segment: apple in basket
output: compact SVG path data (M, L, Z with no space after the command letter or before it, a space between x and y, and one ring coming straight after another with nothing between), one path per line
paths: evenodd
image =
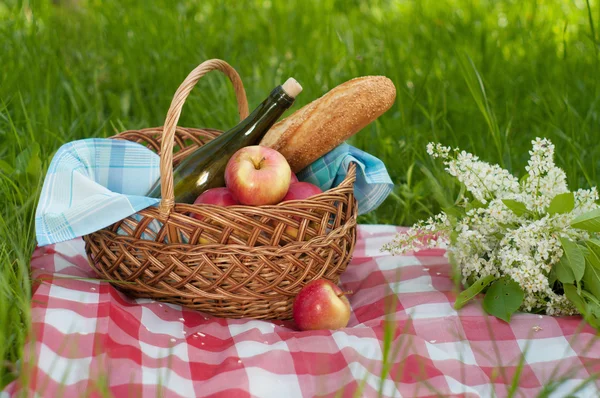
M276 150L263 146L254 145L241 148L231 157L226 166L225 173L225 182L227 187L241 204L257 206L262 205L273 205L279 203L284 197L288 191L292 174L290 166L284 156Z
M291 174L290 179L290 184L293 184L300 181L298 179L296 175L296 174L292 173L294 172L290 170Z
M193 204L207 204L225 207L235 205L239 205L239 203L228 189L223 187L209 189L200 194ZM213 237L209 237L210 233L205 230L200 237L198 242L201 244L205 244L214 243L217 239ZM191 213L190 215L198 220L202 220L204 217L195 213ZM215 224L214 220L211 224Z
M322 193L322 190L317 186L307 182L296 182L291 184L287 193L283 199L282 202L293 200L301 200L306 199L315 195ZM298 229L291 226L286 226L285 232L293 238L296 238L298 234ZM314 222L310 222L310 226L316 229L318 226ZM300 221L299 217L294 217L293 216L294 220Z
M293 319L300 330L315 330L324 329L333 330L346 327L350 319L351 309L349 301L345 293L336 285L330 281L325 279L318 279L308 283L302 288L294 300L293 307Z
M235 205L239 205L239 202L235 199L233 195L230 190L224 187L220 187L218 188L212 188L205 191L194 201L194 204L208 204L221 206L225 207ZM192 213L193 217L201 220L203 217L197 214Z
M296 200L300 200L305 199L323 192L318 186L307 182L296 182L291 184L287 192L282 201Z

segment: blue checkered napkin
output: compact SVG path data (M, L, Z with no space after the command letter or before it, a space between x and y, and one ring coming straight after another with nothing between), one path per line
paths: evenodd
M65 144L58 150L49 167L42 189L36 213L35 226L38 245L42 246L75 238L97 231L145 208L158 203L159 199L144 196L159 177L159 156L140 144L121 140L99 139L86 139Z
M358 214L365 214L377 208L387 197L393 189L393 183L383 162L379 159L350 145L343 143L301 171L297 175L300 181L309 182L318 186L324 191L336 186L342 182L346 175L351 162L355 162L358 166L354 192L358 205Z

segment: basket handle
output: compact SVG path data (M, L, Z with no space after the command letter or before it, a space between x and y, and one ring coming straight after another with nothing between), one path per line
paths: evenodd
M238 112L241 120L245 119L249 113L248 105L245 90L241 78L234 68L224 61L219 59L212 59L204 62L191 71L176 91L173 98L164 123L160 154L161 201L159 207L160 216L165 219L170 213L174 206L173 155L174 140L176 129L181 113L182 108L189 94L199 79L209 72L214 70L218 70L225 74L232 83L237 101Z

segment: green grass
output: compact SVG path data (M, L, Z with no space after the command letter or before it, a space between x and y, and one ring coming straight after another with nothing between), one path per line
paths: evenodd
M399 94L393 108L351 140L353 144L383 159L397 185L393 194L376 212L362 217L360 222L408 225L454 201L459 189L425 153L425 144L433 140L472 151L522 174L530 139L545 135L557 145L558 164L566 170L571 188L598 185L600 174L600 5L598 0L551 1L533 0L493 1L460 0L386 1L337 0L243 1L63 1L58 6L49 1L19 2L8 0L0 4L0 342L0 385L11 378L9 370L20 356L29 321L30 294L29 259L34 246L33 216L43 174L55 150L63 143L80 138L109 136L123 130L162 125L173 93L190 70L205 59L222 57L236 68L244 81L251 107L264 98L271 88L293 75L305 86L295 110L338 84L358 75L381 74L392 78ZM185 105L180 125L226 129L237 122L232 90L223 77L215 73L203 78Z

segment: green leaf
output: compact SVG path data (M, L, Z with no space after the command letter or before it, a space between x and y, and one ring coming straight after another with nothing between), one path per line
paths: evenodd
M455 244L459 236L459 234L457 231L453 230L452 230L449 235L450 242L453 246Z
M465 208L467 212L468 211L477 208L485 208L489 205L485 204L484 204L480 201L476 199L473 200L467 203L467 204Z
M502 201L513 213L519 217L528 212L528 210L525 204L511 199L503 199Z
M589 324L599 332L600 332L600 307L594 305L590 305L588 312L584 318Z
M530 174L525 174L520 178L519 182L521 185L525 185L527 182L530 176L528 175Z
M584 289L590 292L596 297L600 298L600 269L595 267L590 264L589 263L585 270L582 280L584 284Z
M38 143L34 143L28 147L24 150L16 157L15 162L16 167L15 168L16 172L21 175L28 174L32 176L37 177L42 171L42 163L40 157L40 147Z
M454 283L456 288L460 289L461 284L462 276L461 268L460 267L456 260L455 256L452 251L448 252L448 260L451 266L451 278Z
M457 310L461 308L478 294L486 287L496 279L493 275L489 275L479 279L467 289L460 293L455 302L454 307Z
M448 207L442 208L442 210L446 215L455 217L460 218L464 217L465 213L465 209L457 206L452 206L454 207Z
M591 232L600 232L600 209L596 209L594 210L583 214L576 218L570 223L573 228L582 229Z
M564 254L559 261L554 265L553 270L556 274L556 278L563 284L567 283L571 283L571 284L575 282L575 278L573 272L564 259Z
M558 278L556 271L556 264L550 271L548 277L549 286L552 287L555 283ZM574 276L573 279L574 281Z
M583 297L586 302L586 310L587 312L583 314L585 319L589 324L595 328L600 331L600 302L598 298L592 294L584 290L580 293L584 296Z
M587 255L586 253L585 258L585 259L588 263L588 266L593 267L599 270L600 270L600 258L597 252L596 252L588 245ZM586 241L586 246L588 243Z
M19 174L25 174L28 162L31 155L31 148L26 148L26 149L22 151L16 156L15 161L15 171Z
M503 228L509 230L515 229L518 227L515 224L511 223L503 223L499 222L498 225Z
M575 305L577 309L583 316L586 321L593 327L598 330L600 330L600 303L596 297L590 293L584 290L581 291L581 296L578 292L576 287L571 284L565 284L563 286L566 297Z
M583 244L579 244L578 242L578 246L586 259L590 254L590 250Z
M572 270L576 281L579 282L583 276L585 268L585 258L584 254L578 245L574 242L568 239L564 238L560 238L561 244L564 250L564 254L561 260L564 260L566 265Z
M600 306L600 302L598 298L594 295L588 291L584 290L582 290L580 294L584 300L585 300L588 305L588 310L592 309L591 308L591 304L595 304L596 306Z
M39 175L42 171L42 162L40 158L40 149L39 144L35 143L32 147L32 152L27 164L26 170L27 174L35 177Z
M573 303L581 314L587 314L587 306L584 300L580 296L577 292L577 290L575 286L571 284L563 284L563 288L567 299Z
M595 239L590 239L585 242L585 243L588 249L589 249L589 253L586 257L594 267L600 269L600 241Z
M483 307L486 312L507 322L510 322L511 315L521 306L524 296L524 292L518 284L509 277L504 277L494 282L486 292L483 302Z
M570 192L556 195L552 200L546 212L551 215L556 214L563 214L571 212L574 208L575 201L574 197L574 193Z

